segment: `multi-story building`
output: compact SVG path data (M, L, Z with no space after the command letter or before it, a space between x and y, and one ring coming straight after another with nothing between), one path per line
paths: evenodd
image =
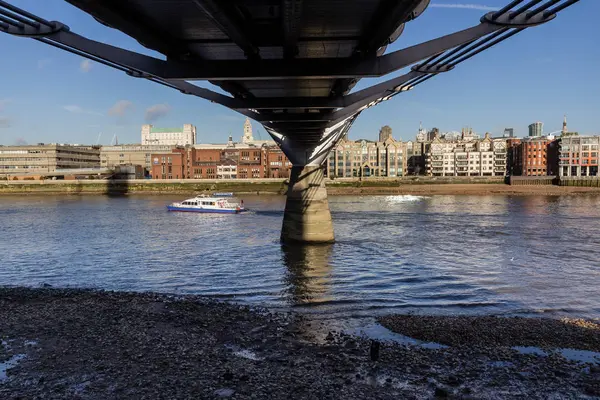
M277 146L269 146L267 154L267 176L270 178L289 178L292 164L287 158L281 149Z
M508 138L513 138L514 136L514 129L512 128L505 128L504 131L503 137Z
M574 136L561 137L559 145L559 163L558 170L560 176L569 177L574 176L578 177L587 176L598 176L599 157L600 145L600 136Z
M398 177L403 176L406 170L406 166L405 147L402 142L394 140L390 135L386 141L382 142L373 142L365 140L355 141L342 139L332 150L328 156L326 166L326 175L330 177L346 178L347 177Z
M425 157L426 163L426 173L430 176L504 176L506 173L506 166L507 156L505 139L492 139L489 134L486 134L484 139L473 139L472 135L457 141L450 141L440 138L436 138L428 145Z
M529 132L529 137L538 137L543 135L543 123L538 121L538 122L533 123L528 126Z
M525 138L516 145L516 141L510 148L511 151L509 169L512 175L523 176L551 176L557 174L558 144L552 135L544 137L533 137Z
M102 146L100 150L100 161L101 167L112 169L117 166L122 165L140 165L146 170L146 174L148 174L152 168L152 163L151 154L156 153L170 152L175 146L167 145L145 145L134 144L130 145Z
M162 145L177 146L194 145L196 142L196 127L191 124L184 124L182 128L157 128L151 125L142 125L141 132L141 145Z
M151 154L152 164L151 176L156 179L240 179L263 178L280 178L289 177L289 171L291 164L280 149L276 146L271 146L264 144L260 146L234 143L230 142L226 145L203 145L180 147L175 148L168 152ZM277 163L271 166L270 162Z
M507 139L507 171L508 175L521 175L521 169L522 167L520 163L522 159L519 153L520 151L521 139L512 137Z
M35 145L9 146L0 146L0 176L38 175L42 176L62 170L75 169L79 169L100 168L100 149L96 146L87 146L60 144L41 144Z
M406 172L406 175L417 175L422 174L425 170L425 164L424 151L427 144L426 142L414 141L409 141L405 143Z

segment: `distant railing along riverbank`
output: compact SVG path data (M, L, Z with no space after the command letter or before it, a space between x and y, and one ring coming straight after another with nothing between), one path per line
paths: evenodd
M0 181L0 194L45 194L104 194L109 195L138 194L165 194L213 192L232 192L242 194L272 194L285 195L287 188L287 179L245 179L217 180L195 179L175 180L147 179L125 180L18 180ZM334 195L353 194L394 194L414 191L422 193L427 192L428 188L441 188L446 193L453 192L452 188L456 188L456 194L461 194L462 188L468 187L472 193L477 186L482 194L495 192L512 187L517 191L529 191L523 186L567 187L600 188L600 178L561 178L549 176L532 177L440 177L412 176L399 178L338 178L325 180L329 193Z

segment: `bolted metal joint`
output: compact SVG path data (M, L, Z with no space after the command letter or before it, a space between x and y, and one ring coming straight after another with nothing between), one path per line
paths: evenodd
M435 66L421 65L419 64L412 67L411 68L412 71L430 74L434 74L446 72L450 71L455 68L454 67L453 65L441 65Z
M49 36L60 31L68 32L70 30L68 26L56 21L51 21L49 25L45 25L34 23L31 25L27 25L19 23L0 25L0 30L12 35L26 37L32 37L32 38Z
M127 72L125 73L129 76L137 78L149 78L150 76L150 75L140 71L134 70L125 71Z
M481 22L512 28L525 28L540 25L552 20L556 17L556 13L550 13L542 12L535 15L532 12L529 11L522 13L517 15L513 12L505 13L499 16L495 17L496 13L492 12L486 14L481 18Z

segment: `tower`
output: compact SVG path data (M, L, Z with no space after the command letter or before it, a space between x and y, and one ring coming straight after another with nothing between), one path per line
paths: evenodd
M387 125L381 128L379 132L379 142L383 142L392 137L392 128Z
M244 133L242 139L242 143L248 143L253 141L254 139L252 133L252 126L250 121L247 117L246 120L244 124Z
M568 133L567 124L567 118L565 114L564 116L562 128L561 134L564 135L567 133Z

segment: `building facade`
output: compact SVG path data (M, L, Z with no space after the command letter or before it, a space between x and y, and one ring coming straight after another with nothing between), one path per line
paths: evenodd
M279 147L264 144L260 146L241 144L229 144L227 145L203 145L180 147L175 148L167 152L155 153L151 155L152 162L151 177L157 179L249 179L272 178L287 178L292 165Z
M543 123L538 121L533 123L528 126L529 133L529 137L539 137L543 135Z
M492 139L487 133L483 140L469 138L456 141L450 141L439 138L434 139L427 147L425 156L426 166L426 174L429 176L502 176L506 175L507 158L506 139Z
M134 144L131 145L102 146L100 150L100 161L101 167L113 169L117 166L124 165L141 165L145 170L147 175L152 168L152 162L151 157L152 153L171 152L174 146L168 145L144 145Z
M520 176L552 176L557 174L558 160L558 142L551 136L546 137L533 137L524 139L510 148L511 154L510 159L511 163L509 167L513 175Z
M192 145L196 144L196 127L191 124L184 124L182 128L157 128L151 125L142 125L141 132L141 145L145 146L152 145L160 145L179 146Z
M342 140L335 146L328 156L326 164L326 176L333 178L344 178L359 177L363 178L376 177L400 177L404 175L406 170L406 166L405 147L402 142L394 140L390 135L386 141L380 142Z
M5 176L33 175L42 176L62 170L75 169L87 169L100 168L100 149L96 146L88 146L53 144L39 144L37 145L9 146L0 146L0 176Z
M559 162L558 169L560 177L577 177L598 176L599 157L600 145L600 136L575 136L561 137L559 144Z

